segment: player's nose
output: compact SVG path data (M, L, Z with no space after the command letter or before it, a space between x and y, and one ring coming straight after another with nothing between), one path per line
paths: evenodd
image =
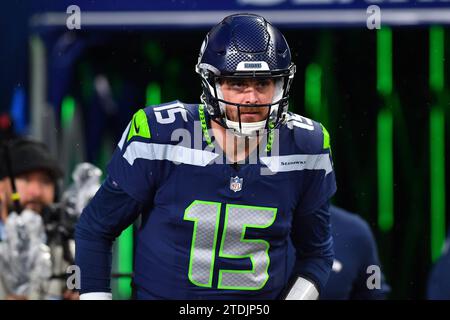
M246 89L245 94L245 104L258 104L259 98L258 100L258 96L256 88L254 86L250 86Z

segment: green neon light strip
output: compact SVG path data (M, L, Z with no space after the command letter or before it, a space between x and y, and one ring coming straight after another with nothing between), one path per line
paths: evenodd
M445 205L445 144L445 119L443 110L437 107L433 107L430 114L430 175L431 209L431 257L433 262L440 257L445 239Z
M322 102L321 99L321 85L322 71L320 66L314 63L307 65L305 73L305 110L308 117L315 119L320 119L321 107Z
M442 27L436 26L430 27L430 55L430 65L429 84L430 88L436 92L442 91L444 87L444 31Z
M123 231L118 240L118 253L119 251L118 272L121 273L133 273L133 225L131 225ZM120 277L118 281L118 291L119 299L130 299L132 294L131 283L131 278L125 277Z
M147 86L146 91L146 106L155 105L161 104L161 88L158 82L152 82Z
M432 107L430 114L430 202L431 222L430 220L431 248L431 258L434 263L440 257L445 239L445 231L446 227L445 216L446 212L445 189L445 117L442 105L438 105ZM433 26L430 28L429 55L429 82L430 90L434 92L439 101L443 101L442 95L444 94L444 29L439 26Z
M377 122L377 149L378 171L378 224L381 231L390 231L394 223L394 206L393 183L393 118L391 109L386 108L379 111ZM392 102L391 96L393 87L392 78L392 33L390 28L385 27L377 31L377 90L379 94L387 98L386 103Z
M378 217L378 224L381 231L389 231L393 228L394 218L393 193L393 119L390 109L383 109L378 113L377 126L377 145L378 167L378 208L379 212Z
M161 46L155 41L151 41L147 43L145 47L145 51L146 55L150 62L152 66L158 66L162 64L164 58L164 54L161 49Z
M68 128L70 125L72 123L75 111L75 102L74 98L70 96L65 96L62 102L61 111L61 124L62 128Z
M384 96L391 94L393 85L392 82L392 34L391 29L387 27L383 27L383 28L377 31L377 89L380 94Z

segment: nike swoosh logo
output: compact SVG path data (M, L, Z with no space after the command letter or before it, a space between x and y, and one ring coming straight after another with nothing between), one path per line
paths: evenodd
M136 133L138 134L140 129L141 128L137 126L136 121L134 121L134 128Z

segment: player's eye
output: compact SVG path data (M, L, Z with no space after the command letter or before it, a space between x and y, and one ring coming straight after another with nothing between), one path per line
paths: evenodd
M246 84L244 81L240 80L231 80L230 82L230 86L233 88L237 89L241 89L245 88Z
M271 80L269 79L262 79L257 81L257 86L261 88L265 88L269 86L270 86L271 82Z

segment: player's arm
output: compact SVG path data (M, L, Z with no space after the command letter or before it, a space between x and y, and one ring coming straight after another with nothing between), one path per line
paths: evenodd
M288 299L290 295L294 299L317 299L322 291L328 279L332 266L334 254L330 222L329 200L336 190L336 185L331 156L330 140L328 132L321 124L309 120L308 123L313 126L308 130L303 130L304 126L294 129L296 140L299 146L299 153L309 155L311 164L303 171L299 203L294 213L291 235L292 242L296 250L296 260L291 280L285 291Z
M154 141L151 138L149 122L150 118L153 114L151 109L142 109L137 112L123 134L121 139L107 168L108 177L90 203L83 212L76 229L76 262L81 272L81 294L80 299L102 299L111 297L109 284L110 278L112 255L111 251L112 243L121 232L136 220L143 207L151 205L160 168L156 162L145 158Z
M323 289L328 279L332 266L334 254L330 223L329 204L327 200L323 205L313 212L309 214L300 214L295 217L293 221L293 230L291 235L292 241L296 249L296 261L290 282L285 290L284 299L306 300L317 299L320 293Z
M112 255L112 243L121 232L136 220L140 212L142 207L141 203L134 199L126 193L113 181L111 177L108 177L90 203L84 210L76 227L75 237L76 243L76 264L80 268L81 278L80 299L111 299L110 279Z

